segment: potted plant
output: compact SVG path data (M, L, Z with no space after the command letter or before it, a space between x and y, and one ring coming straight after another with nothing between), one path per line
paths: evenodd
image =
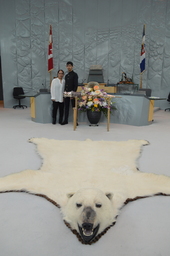
M81 95L82 96L78 97L78 110L83 112L87 112L87 117L89 121L92 125L97 125L100 120L101 115L102 111L103 113L107 118L108 110L108 109L113 110L111 109L116 109L113 105L113 101L112 103L111 98L115 96L111 95L110 95L106 93L102 88L100 91L99 84L96 82L89 82L87 86L88 87L82 87Z

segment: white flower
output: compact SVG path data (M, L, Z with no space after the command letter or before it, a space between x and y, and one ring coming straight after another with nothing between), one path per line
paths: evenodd
M84 87L84 92L86 92L86 93L92 90L91 89L91 88Z
M97 95L101 96L102 95L100 90L96 90L95 92L94 90L94 94Z
M103 103L102 101L102 106L105 106L103 107L107 106L107 102L105 100Z
M81 107L86 105L86 101L82 101L84 102L80 102L79 105Z
M93 103L94 102L91 101L87 102L87 106L89 106L89 107L93 105Z

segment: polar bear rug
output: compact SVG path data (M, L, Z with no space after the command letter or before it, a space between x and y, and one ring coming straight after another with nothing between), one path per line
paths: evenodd
M97 241L109 228L115 224L121 208L129 202L138 199L158 195L170 195L170 177L166 176L139 172L138 161L143 145L150 144L144 140L133 140L117 142L107 141L93 141L89 140L83 141L66 141L52 140L44 138L34 138L29 141L37 145L37 150L43 160L43 164L39 170L26 170L0 178L0 192L11 192L15 191L28 193L43 197L60 208L64 222L67 225L83 244L91 244Z

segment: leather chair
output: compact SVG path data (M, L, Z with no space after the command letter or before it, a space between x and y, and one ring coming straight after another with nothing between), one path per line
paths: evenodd
M90 67L89 74L87 82L94 81L98 82L99 83L104 83L103 71L102 66L98 65L94 65Z
M19 101L19 104L13 106L14 109L19 108L23 108L23 109L28 107L25 105L21 105L21 99L24 99L25 98L24 93L24 91L22 87L14 87L13 90L13 97Z
M167 101L170 103L170 93L169 93ZM165 111L168 110L170 111L170 107L168 108L166 108Z

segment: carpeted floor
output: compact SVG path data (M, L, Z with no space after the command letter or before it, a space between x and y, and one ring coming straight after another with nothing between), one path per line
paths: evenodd
M82 245L66 226L64 225L60 215L59 209L44 199L23 193L9 193L0 195L0 255L5 256L57 256L68 256L103 255L110 256L114 255L118 256L155 256L159 255L168 256L170 249L170 223L169 219L170 213L170 198L161 196L152 198L142 199L128 204L122 211L115 226L108 231L95 245ZM115 124L111 124L110 132L106 132L106 124L102 124L98 127L90 127L85 124L80 124L75 132L71 123L65 126L33 123L30 119L30 109L6 109L0 108L0 144L0 177L8 174L13 173L26 169L38 169L41 165L41 158L36 154L34 145L27 142L29 138L36 137L42 137L60 140L84 140L87 138L94 140L105 140L122 141L132 139L142 139L150 141L150 145L144 148L139 163L140 170L146 172L153 172L159 174L164 174L170 176L169 145L170 141L170 112L165 112L162 110L156 111L154 115L154 121L151 125L140 127Z

